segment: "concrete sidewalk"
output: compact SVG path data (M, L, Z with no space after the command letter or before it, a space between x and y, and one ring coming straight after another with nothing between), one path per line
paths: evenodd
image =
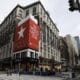
M29 75L22 75L14 74L7 76L7 74L1 74L0 76L0 80L61 80L63 79L59 77L49 76L50 77L46 76L41 76Z

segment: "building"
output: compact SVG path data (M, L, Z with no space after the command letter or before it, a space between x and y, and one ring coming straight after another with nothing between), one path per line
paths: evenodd
M69 57L68 46L64 38L64 37L59 36L61 37L58 39L60 39L60 43L59 47L61 55L62 68L62 71L68 71L69 69Z
M77 43L79 55L78 58L78 65L80 65L80 41L79 36L76 36L74 37Z
M69 55L69 65L71 68L75 66L78 62L77 57L79 55L78 50L77 43L75 39L70 35L66 35L65 40L67 42Z
M80 48L80 41L79 36L76 36L74 37L77 42L78 48Z
M4 20L0 25L0 62L3 69L4 71L4 69L9 68L18 69L20 67L22 69L31 70L36 67L35 65L37 64L39 69L44 70L44 71L48 69L49 71L51 67L50 60L54 58L55 62L60 62L60 52L58 48L59 32L59 31L55 24L51 18L49 14L39 0L38 2L37 2L33 3L27 6L23 7L19 5L16 6L11 12ZM37 19L39 27L40 27L40 36L39 47L39 51L38 51L34 49L27 48L26 50L22 50L18 52L17 50L17 52L13 52L14 39L14 35L16 28L16 27L19 23L22 20L29 16L29 14L31 14ZM22 65L22 60L25 63L23 64ZM36 56L37 54L37 58ZM6 68L5 67L6 65Z

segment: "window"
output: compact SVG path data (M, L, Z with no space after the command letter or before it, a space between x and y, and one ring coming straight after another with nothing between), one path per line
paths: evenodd
M49 17L47 15L47 23L49 21Z
M33 15L36 15L36 7L33 7Z
M29 10L26 10L26 16L30 15L29 14Z
M15 12L16 14L16 11L14 11L12 15L12 18L13 20L16 16Z
M14 54L13 56L14 60L16 58L16 54Z
M52 28L52 24L50 19L50 25Z
M50 54L48 54L48 58L50 58Z
M26 56L26 52L22 52L21 54L21 58L25 58Z
M12 15L10 15L10 23L12 19Z
M19 12L19 17L22 18L22 14L20 13Z
M40 23L42 23L42 18L40 18Z
M51 48L51 54L53 54L53 50Z
M46 57L46 52L44 50L44 54L43 52L45 59Z
M22 12L21 8L20 10L19 10L21 14Z
M16 59L19 59L20 58L20 54L18 52L16 55Z
M19 12L18 17L22 18L22 10L20 8Z
M39 25L39 16L35 16L34 15L35 19L37 19Z
M41 13L42 15L42 11L43 11L41 6Z
M6 25L8 25L8 19L6 19Z
M32 51L30 54L31 58L34 58L34 53Z
M36 52L35 54L35 58L38 58L38 54Z

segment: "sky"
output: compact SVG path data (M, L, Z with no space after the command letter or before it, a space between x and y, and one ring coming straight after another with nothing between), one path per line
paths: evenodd
M54 23L55 23L59 30L59 34L62 36L64 36L68 34L71 34L73 36L80 36L80 12L76 11L72 12L69 11L69 5L68 0L40 0L45 8L49 13ZM25 6L31 3L38 1L39 0L0 0L0 24L4 19L12 10L17 4L19 4L23 6Z

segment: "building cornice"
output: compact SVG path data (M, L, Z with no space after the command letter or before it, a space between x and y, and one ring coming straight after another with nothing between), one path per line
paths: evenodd
M35 5L40 4L50 19L51 21L54 25L58 31L59 33L59 30L56 26L56 25L53 21L48 13L40 1L36 1L38 2L35 2L29 5L25 6L24 7L18 4L8 15L2 22L0 25L1 27L2 25L9 16L19 7L23 9L25 9L31 7Z

